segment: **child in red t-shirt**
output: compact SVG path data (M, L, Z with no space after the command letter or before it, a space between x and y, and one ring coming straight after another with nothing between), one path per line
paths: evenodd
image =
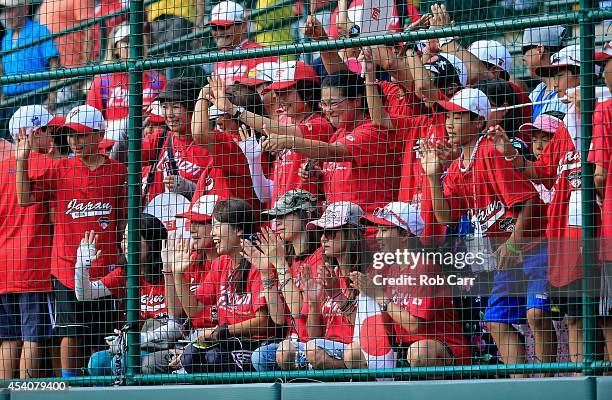
M242 255L243 251L242 240L251 239L255 232L256 216L254 211L244 200L238 199L218 200L214 208L212 233L213 239L219 258L212 261L210 272L194 293L198 305L211 306L216 305L218 315L217 326L200 330L197 341L186 347L180 358L180 363L188 373L201 372L225 372L252 371L251 355L254 350L278 335L277 327L270 318L259 271L246 259Z
M389 265L387 270L381 269L374 272L381 277L388 278L406 276L413 277L414 284L388 286L362 272L352 272L351 277L354 287L366 296L375 299L383 313L391 319L394 325L395 336L399 346L399 359L405 359L411 367L449 365L469 365L471 361L466 337L463 333L460 318L453 303L449 286L441 284L437 286L428 286L421 283L422 277L434 277L444 276L441 269L422 258L417 265ZM418 237L424 231L425 223L414 205L401 202L393 202L364 218L366 223L374 225L378 228L377 239L381 245L380 252L386 253L407 250L415 254L423 249Z
M59 159L29 157L30 149L26 137L19 137L16 178L19 203L24 206L46 200L54 200L57 211L55 215L51 271L56 302L55 329L61 339L62 376L75 376L80 369L79 362L84 360L78 356L86 338L88 347L102 344L104 334L110 330L115 317L111 301L100 300L81 303L74 296L74 265L76 261L74 250L79 244L84 232L93 231L99 236L98 245L102 251L101 260L91 268L92 279L98 279L107 274L110 266L118 264L120 238L126 221L125 206L125 180L128 172L125 166L98 153L98 146L104 134L104 119L97 109L87 105L75 107L68 113L64 125L74 157Z
M525 348L519 333L512 325L524 322L526 316L535 336L537 358L542 361L553 362L556 356L555 341L551 336L552 322L548 316L550 305L546 272L547 254L543 236L546 220L543 216L544 208L535 189L530 182L519 173L513 170L509 161L505 160L488 138L483 134L491 107L486 95L480 89L462 89L448 101L438 102L447 112L446 124L451 146L462 149L462 155L451 163L441 183L442 160L448 157L450 149L442 149L428 145L421 160L429 180L435 213L438 221L447 224L456 224L467 213L481 246L477 251L483 256L479 266L486 270L495 270L493 285L484 318L506 363L524 363ZM524 295L525 290L519 287L520 282L526 283L526 300Z

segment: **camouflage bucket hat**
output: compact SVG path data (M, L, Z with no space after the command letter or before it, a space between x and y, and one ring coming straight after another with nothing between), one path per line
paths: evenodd
M262 212L262 216L268 216L272 218L289 214L300 210L311 211L317 209L317 198L307 191L300 189L295 189L287 192L276 201L272 209Z

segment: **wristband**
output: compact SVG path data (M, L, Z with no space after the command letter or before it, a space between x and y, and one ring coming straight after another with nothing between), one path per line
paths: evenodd
M510 162L514 161L519 154L519 151L515 148L514 147L515 153L510 157L506 157L505 155L504 159L509 162Z
M287 284L294 278L290 277L286 279L281 283L279 284L278 289L280 290L284 289Z
M267 290L271 289L276 283L277 282L276 279L272 278L273 279L266 279L262 281L263 285L263 288Z
M522 251L519 250L515 247L508 241L506 241L505 244L506 248L512 253L518 255L522 255Z

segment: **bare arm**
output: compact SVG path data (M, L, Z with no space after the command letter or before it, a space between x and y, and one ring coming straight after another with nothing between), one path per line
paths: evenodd
M16 153L16 192L19 205L25 207L35 203L36 200L31 190L31 182L28 169L28 163L31 150L30 138L26 134L25 129L21 129L19 134L16 140L17 144Z
M291 148L306 158L310 158L324 162L352 162L353 158L344 144L340 143L330 143L286 135L277 135L269 133L267 139L263 141L262 148L267 151L278 151L282 149L287 149Z
M608 172L606 168L600 166L596 166L594 176L594 183L596 192L600 199L605 199L605 191L607 180L607 176Z
M323 317L321 313L321 305L319 301L309 301L309 310L306 323L307 333L310 338L319 338L323 337L324 333L324 322Z
M376 79L375 73L376 69L375 65L373 61L371 51L367 48L363 48L360 58L364 63L364 69L366 89L366 96L370 117L374 125L391 130L392 126L391 121L389 116L385 109Z
M191 125L193 139L198 144L206 146L209 151L214 150L214 135L211 134L208 110L210 105L209 92L208 86L201 90L195 106L194 112L192 118L192 127Z
M422 329L425 323L423 319L412 315L408 310L402 310L400 306L393 302L389 302L387 308L387 313L391 319L402 327L408 334L413 335L419 333ZM376 300L380 304L385 300L382 298Z

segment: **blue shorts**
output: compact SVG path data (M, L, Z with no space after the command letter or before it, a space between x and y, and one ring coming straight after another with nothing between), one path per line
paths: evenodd
M547 311L551 310L549 295L549 285L547 276L548 262L547 244L543 244L524 253L524 261L521 268L495 272L493 285L484 316L484 321L514 324L520 324L525 322L527 309L541 309Z
M347 344L326 339L313 339L308 343L312 343L325 351L327 355L336 359L341 360L344 358L344 352ZM297 349L296 358L296 367L299 369L312 369L312 368L305 356L306 343L300 342L293 342Z
M28 292L24 293L5 293L0 295L0 339L9 340L20 340L32 342L39 342L43 341L51 336L51 318L53 309L50 294L45 292Z

